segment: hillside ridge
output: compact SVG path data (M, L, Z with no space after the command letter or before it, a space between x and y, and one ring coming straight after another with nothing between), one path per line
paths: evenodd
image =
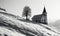
M12 17L10 17L7 12L7 15L2 13L0 13L0 27L6 27L7 28L9 27L10 28L14 29L17 32L24 34L28 36L30 35L30 36L42 36L43 35L43 36L60 36L60 33L56 30L51 27L50 27L48 25L45 25L40 23L33 23L33 22L30 22L31 23L24 21L21 19L20 18L18 19L18 18L16 18L15 17L11 15ZM40 24L40 25L39 25Z

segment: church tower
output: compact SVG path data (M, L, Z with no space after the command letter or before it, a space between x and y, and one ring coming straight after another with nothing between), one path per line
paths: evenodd
M48 25L47 20L47 13L45 7L44 8L42 14L36 15L32 17L32 21L34 22L41 23Z
M47 14L45 7L44 7L42 15L43 14Z
M42 21L43 19L42 23L47 24L48 24L47 21L47 13L45 7L44 7L42 15Z

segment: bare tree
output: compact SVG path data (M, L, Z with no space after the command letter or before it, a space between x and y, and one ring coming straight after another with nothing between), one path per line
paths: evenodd
M30 20L28 18L28 16L31 16L31 8L30 10L29 6L25 6L23 10L23 12L22 16L27 18L26 19L26 20Z

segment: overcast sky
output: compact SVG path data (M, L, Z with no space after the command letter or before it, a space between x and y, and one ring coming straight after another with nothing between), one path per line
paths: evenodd
M53 22L57 20L60 20L60 0L0 0L0 7L1 7L7 10L8 13L10 13L21 16L23 11L24 6L29 6L30 7L32 11L30 12L32 12L32 16L39 14L41 14L43 10L44 6L45 5L48 17L46 18L48 18L48 22Z

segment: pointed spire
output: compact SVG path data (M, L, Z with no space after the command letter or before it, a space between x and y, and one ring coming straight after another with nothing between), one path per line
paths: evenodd
M43 13L46 13L46 10L44 5Z

